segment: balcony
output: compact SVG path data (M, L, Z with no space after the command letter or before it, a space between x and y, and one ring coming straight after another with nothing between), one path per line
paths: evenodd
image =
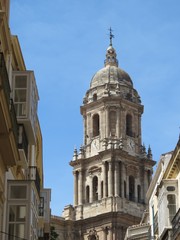
M172 220L172 240L175 240L180 238L180 207L176 214Z
M35 77L33 71L14 71L13 74L13 97L18 123L23 124L25 128L27 135L28 141L33 144L35 144L36 138L37 116L37 107L39 98L36 84Z
M33 166L30 166L27 171L27 180L33 180L35 183L38 194L40 195L40 177L37 167Z
M1 152L6 166L14 166L18 160L19 156L17 148L17 129L18 131L16 116L14 109L14 105L12 99L11 101L10 96L11 88L10 90L9 80L8 76L5 62L4 57L2 52L0 52L0 124L0 150Z
M147 223L142 223L144 224L135 225L128 227L126 233L125 240L149 240L150 238L150 225Z
M4 53L0 52L0 78L1 76L0 81L1 79L0 84L1 89L5 90L4 91L5 96L7 104L8 102L9 104L10 98L10 91L11 93L9 82L8 74L6 68L6 66L3 54Z

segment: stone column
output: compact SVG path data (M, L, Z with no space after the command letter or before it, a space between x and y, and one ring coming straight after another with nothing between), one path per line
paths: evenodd
M135 202L138 202L138 193L137 189L138 183L137 185L137 180L138 179L134 178L134 187L135 189L134 190Z
M99 172L98 176L99 174L98 179L98 200L101 200L103 196L101 196L102 191L101 188L102 187L101 184L101 172Z
M143 200L145 198L145 194L148 188L148 173L147 169L144 169L144 193Z
M124 137L124 135L126 131L126 129L124 129L125 125L125 121L126 123L125 118L125 111L123 107L120 107L120 117L121 115L120 122L120 137Z
M110 137L109 136L109 109L110 108L106 107L106 138Z
M74 177L74 205L77 206L78 204L78 179L77 172L75 171L73 171Z
M82 170L80 170L79 173L79 205L82 205Z
M87 144L91 141L92 135L92 126L91 115L89 112L86 117L86 132L87 136L86 137L87 143L85 144Z
M87 145L87 117L85 116L83 116L84 132L84 144Z
M126 193L128 200L129 198L129 177L126 173Z
M119 196L119 162L115 162L115 175L113 176L115 176L114 180L115 188L115 196Z
M140 148L141 148L142 143L141 140L141 114L139 111L138 118L138 134L137 132L138 136L138 146L140 146ZM139 148L139 152L142 150L140 149Z
M89 193L89 202L92 203L93 201L93 186L92 177L90 180Z
M102 167L103 165L103 197L102 195L103 198L107 197L107 183L106 179L107 181L106 174L106 165L104 161Z
M109 181L108 188L108 194L110 197L114 195L113 194L112 188L113 190L112 181L113 183L112 178L112 162L108 162L109 166L108 177Z
M117 118L116 127L117 125L116 130L116 134L117 138L120 138L120 110L121 109L117 108Z
M103 139L104 139L106 134L105 130L106 126L106 121L105 123L106 119L106 113L104 109L105 108L101 109L100 114L100 138Z
M125 177L124 170L125 172L124 164L125 163L121 162L121 196L123 199L125 195L124 192L124 179L125 181L124 175Z

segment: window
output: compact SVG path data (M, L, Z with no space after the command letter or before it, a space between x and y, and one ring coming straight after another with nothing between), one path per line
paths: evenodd
M25 186L19 185L13 186L13 184L10 188L10 199L26 199L27 197L27 187Z
M88 204L90 200L89 199L89 186L86 186L86 201Z
M132 116L129 114L127 114L126 117L126 135L133 137L131 136L133 136L132 129Z
M140 202L141 204L141 186L139 185L138 184L137 188L138 200L137 198L139 204Z
M169 212L169 216L170 222L172 220L176 213L176 198L175 194L171 194L167 195L168 204L167 208L168 206Z
M175 191L175 187L173 186L168 186L167 189L167 191Z
M9 218L8 232L10 236L9 235L9 240L15 240L17 235L20 238L24 238L25 236L25 230L26 212L26 206L24 205L10 205L9 208L9 213L8 220Z
M94 137L99 135L99 115L97 114L96 113L93 117L93 137Z
M134 201L135 199L134 192L135 184L134 177L133 176L129 176L129 199L130 201Z
M109 116L109 121L110 119L109 125L110 123L109 130L110 128L110 133L112 137L116 136L116 123L117 119L116 112L114 111L110 111Z
M103 198L103 181L101 181L101 198Z
M24 75L20 76L16 76L15 79L15 83L14 96L14 100L16 112L17 116L26 116L27 114L27 76L23 76Z
M40 197L39 211L39 216L44 216L44 197Z
M93 101L97 101L97 94L95 94L97 93L93 94Z
M93 237L92 235L90 239L92 240L96 240L96 236L93 235Z
M98 179L96 175L93 179L93 201L99 200L98 199Z

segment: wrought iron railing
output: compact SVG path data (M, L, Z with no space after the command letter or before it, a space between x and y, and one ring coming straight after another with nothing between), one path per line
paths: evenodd
M33 166L29 166L27 176L28 180L31 180L35 182L36 188L39 194L40 194L40 177L37 167Z
M0 52L0 70L1 82L1 86L3 89L4 90L7 102L8 104L10 100L10 93L11 91L9 81L8 75L5 62L4 56L2 52Z
M12 126L12 129L15 137L16 143L17 145L18 143L18 127L17 118L15 110L14 104L12 99L10 99L10 114Z
M28 140L26 134L25 129L23 124L19 124L19 129L18 134L19 132L18 137L18 147L19 149L23 149L27 160L28 158Z
M17 145L18 141L18 127L16 114L13 101L10 97L11 90L9 82L9 79L6 67L4 56L2 52L0 52L0 86L3 89L7 104L8 108L9 106L10 118L11 118L12 128L14 135L16 143Z

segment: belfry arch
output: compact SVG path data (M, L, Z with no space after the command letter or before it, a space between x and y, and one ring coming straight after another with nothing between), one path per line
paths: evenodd
M126 116L126 135L133 137L131 136L133 136L132 123L132 115L128 113Z
M93 117L93 137L94 137L98 136L100 131L100 127L99 114L95 114Z

